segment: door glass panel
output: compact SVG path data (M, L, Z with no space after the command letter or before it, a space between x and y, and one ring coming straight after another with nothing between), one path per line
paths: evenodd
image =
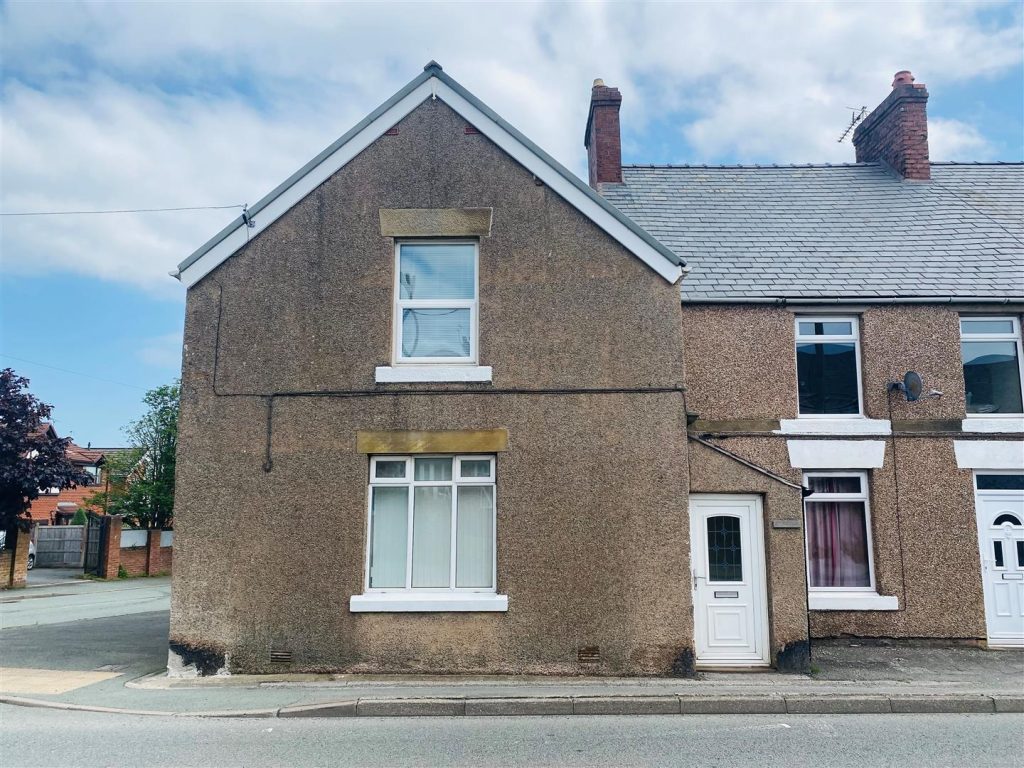
M994 526L1001 526L1008 523L1012 526L1021 527L1021 521L1014 515L1007 513L1003 513L996 518L993 523Z
M715 516L707 519L708 558L709 580L716 582L742 581L742 555L740 525L740 519L732 516Z
M977 486L979 490L1024 490L1024 474L1002 474L998 475L977 475Z
M1024 568L1024 541L1018 540L1016 543L1017 563L1019 568Z
M1004 558L1002 542L1000 541L994 541L993 544L994 551L995 565L998 568L1004 567Z

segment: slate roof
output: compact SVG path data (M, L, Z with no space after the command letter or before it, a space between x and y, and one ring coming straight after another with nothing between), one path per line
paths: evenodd
M932 181L907 183L879 164L783 166L623 166L624 183L600 185L605 198L678 255L693 269L680 284L685 302L734 302L792 299L851 299L1024 300L1024 163L932 163Z

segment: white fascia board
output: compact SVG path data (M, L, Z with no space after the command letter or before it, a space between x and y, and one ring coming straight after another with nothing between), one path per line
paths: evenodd
M994 470L1024 470L1024 441L972 440L954 440L954 449L958 468L965 469Z
M453 382L490 382L492 378L492 366L452 365L425 365L419 366L411 365L401 366L380 366L375 368L375 383Z
M786 440L792 468L805 469L877 469L883 466L885 450L885 440Z
M553 191L586 216L625 248L638 257L668 282L674 284L682 277L682 266L673 263L605 210L549 164L488 116L442 81L437 81L437 95L481 132L519 163L532 173Z
M431 96L432 86L437 83L436 78L430 78L393 105L362 130L338 148L253 216L255 227L249 228L240 223L236 229L192 264L180 271L180 280L188 289L241 248L251 239L263 231L371 144L425 100Z
M489 593L428 593L422 594L398 592L394 593L370 593L359 595L353 595L350 599L350 612L505 612L508 608L508 596Z
M249 228L241 223L200 258L180 271L179 278L188 289L232 255L345 165L428 98L435 95L452 108L557 194L582 213L625 248L643 261L668 282L674 284L682 277L682 267L672 262L576 186L520 140L437 77L430 77L393 105L252 216L255 227Z
M775 434L812 435L891 435L891 421L882 419L871 419L862 417L846 418L805 418L785 419L780 420L780 430L775 430Z

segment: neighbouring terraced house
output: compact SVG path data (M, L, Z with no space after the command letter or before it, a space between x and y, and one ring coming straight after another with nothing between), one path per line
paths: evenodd
M424 72L183 262L175 274L188 289L178 467L170 667L180 670L519 673L686 674L705 666L807 668L809 641L826 636L969 639L995 646L1024 646L1024 449L1021 324L1024 296L1024 165L929 162L925 89L906 71L854 134L855 164L794 166L631 166L621 164L618 90L595 82L585 134L591 183L588 187L431 62Z

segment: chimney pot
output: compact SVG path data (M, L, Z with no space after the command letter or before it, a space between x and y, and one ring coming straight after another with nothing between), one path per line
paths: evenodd
M910 85L914 83L915 79L910 70L901 70L895 74L892 86L894 88L900 85Z
M908 70L901 70L895 74L890 94L855 128L853 139L857 162L877 162L889 166L905 179L926 180L930 179L930 170L926 108L928 93L924 85L916 85L914 75Z

